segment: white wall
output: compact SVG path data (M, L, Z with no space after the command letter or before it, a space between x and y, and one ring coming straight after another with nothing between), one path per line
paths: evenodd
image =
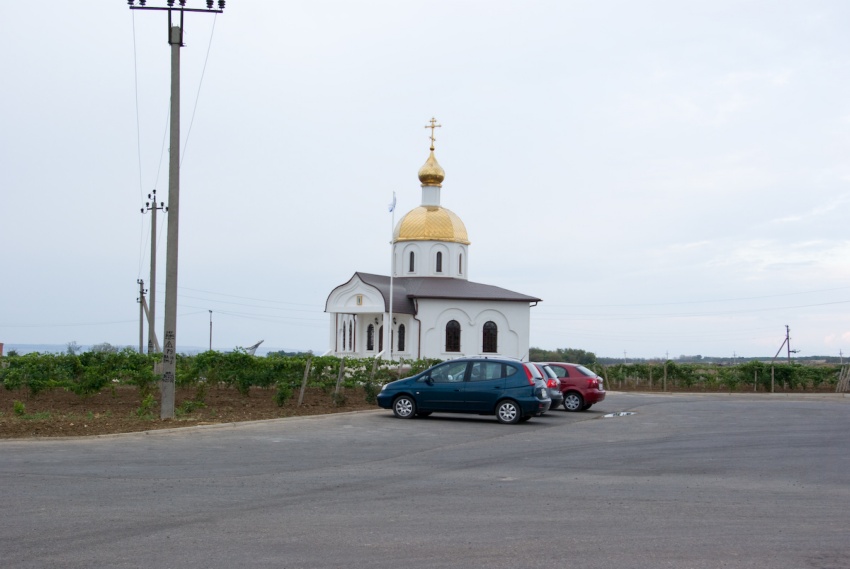
M488 321L494 321L498 327L497 355L528 359L530 327L530 308L527 303L515 302L480 301L465 301L451 300L451 307L446 307L446 301L434 300L419 300L419 317L422 322L422 357L447 359L464 355L475 355L483 353L483 325ZM459 352L445 352L445 334L446 324L452 320L458 321L461 327L461 348Z

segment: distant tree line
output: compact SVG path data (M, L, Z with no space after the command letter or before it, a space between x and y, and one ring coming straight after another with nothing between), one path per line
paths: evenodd
M570 362L585 365L592 365L597 363L597 356L592 352L588 352L584 350L571 348L561 348L554 350L546 350L539 348L532 347L529 351L529 360L538 362L545 361Z
M595 353L575 348L560 348L553 350L532 347L529 351L529 361L560 361L581 364L587 366L598 364L606 366L624 364L647 364L668 362L709 364L720 365L742 365L751 362L770 362L774 359L770 356L760 357L725 357L694 355L682 355L672 358L659 357L655 358L637 358L625 357L621 358L605 357L597 357ZM828 356L807 356L805 357L794 357L792 362L799 364L844 364L844 358ZM787 358L782 353L776 359L775 364L788 363Z

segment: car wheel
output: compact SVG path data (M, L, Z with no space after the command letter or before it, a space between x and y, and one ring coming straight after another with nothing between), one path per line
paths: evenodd
M431 415L433 413L430 411L418 411L416 414L417 417L427 417Z
M584 405L584 401L582 397L579 393L573 392L565 393L564 402L563 404L566 411L571 412L576 412L582 410Z
M593 404L586 404L582 407L582 411L586 411L591 408Z
M511 400L506 400L499 403L496 409L496 416L499 422L505 424L515 424L519 422L521 418L521 411L517 403Z
M393 412L396 417L406 419L413 418L416 414L416 404L412 397L405 395L403 395L396 398L393 404Z

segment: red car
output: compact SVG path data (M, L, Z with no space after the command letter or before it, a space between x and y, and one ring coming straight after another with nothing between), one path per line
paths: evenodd
M603 379L588 368L578 364L559 362L545 362L556 374L560 381L560 389L564 396L563 404L566 411L575 412L588 410L593 404L603 401L606 393L604 389Z

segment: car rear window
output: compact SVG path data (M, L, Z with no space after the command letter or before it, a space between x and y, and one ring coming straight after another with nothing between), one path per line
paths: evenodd
M545 375L550 378L556 378L558 377L556 373L551 366L546 365L542 365L541 368Z
M581 365L579 365L575 367L581 373L586 376L595 377L596 375L594 372L585 367Z
M525 364L527 368L530 371L533 378L542 380L545 378L544 377L541 372L537 367L536 365L529 363L530 364Z

